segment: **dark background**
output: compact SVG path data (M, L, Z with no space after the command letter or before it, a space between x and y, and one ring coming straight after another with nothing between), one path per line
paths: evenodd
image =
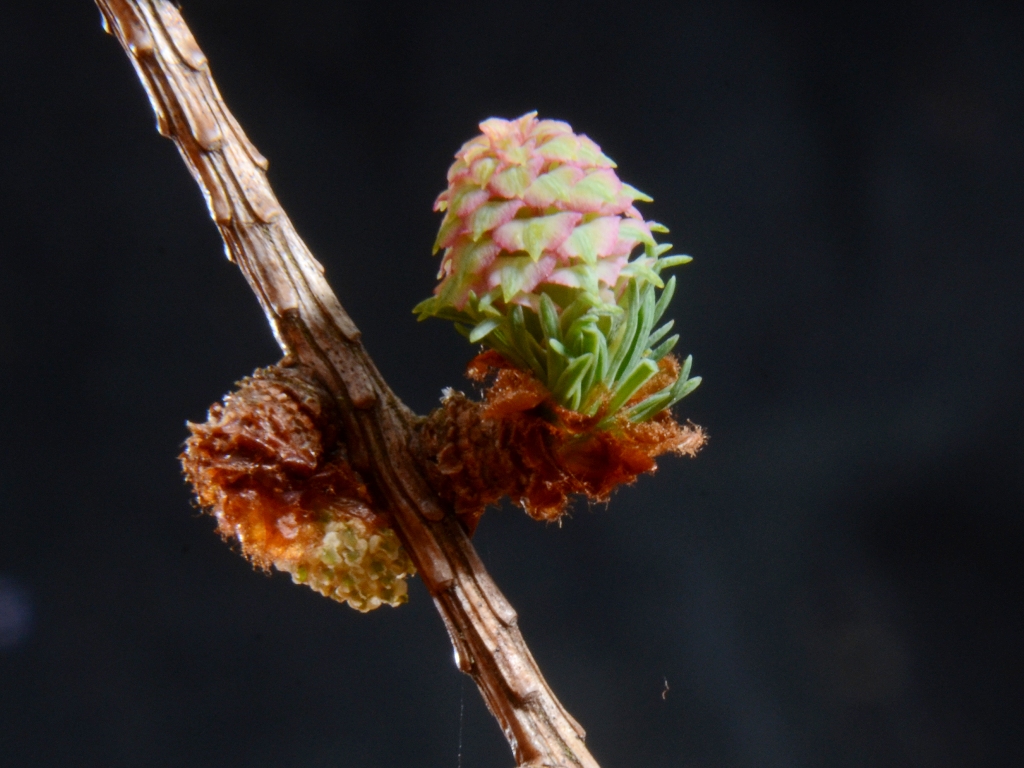
M746 2L608 3L487 3L194 0L183 8L230 105L271 164L271 179L396 392L419 413L433 408L443 386L458 385L472 351L445 322L416 323L409 309L433 288L434 201L453 153L483 119L538 110L592 136L618 163L621 177L656 198L644 213L671 226L677 248L694 256L672 310L704 384L678 411L709 429L712 442L696 461L671 459L604 507L579 506L561 527L537 524L511 508L488 513L476 538L483 558L520 613L522 630L557 693L589 731L588 745L605 768L689 766L1010 766L1022 740L1021 609L1024 470L1024 28L1020 8L970 2L760 4ZM471 684L456 673L444 629L418 580L409 606L363 615L249 567L192 507L176 461L186 429L241 376L279 356L256 302L223 251L200 195L170 142L160 138L136 75L87 0L35 0L6 8L0 74L0 766L302 766L479 768L512 764L508 750ZM460 696L466 707L460 756Z

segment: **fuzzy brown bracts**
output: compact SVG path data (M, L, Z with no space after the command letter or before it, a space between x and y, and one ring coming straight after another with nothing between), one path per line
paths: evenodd
M347 461L344 443L339 438L333 397L302 367L274 367L258 370L220 403L211 406L206 423L188 425L191 432L181 463L200 505L213 512L222 537L238 541L244 554L256 565L267 570L271 565L292 575L293 579L361 610L406 601L405 577L414 571L386 517L373 510L371 497L363 480Z
M513 367L495 352L485 352L470 363L466 376L475 381L490 381L482 402L474 402L461 393L448 390L440 407L424 420L419 436L419 450L433 486L454 508L471 532L485 508L507 496L538 520L555 520L565 512L570 496L578 493L594 501L606 501L616 486L632 483L640 474L656 470L655 457L667 453L694 457L707 440L703 430L694 424L680 425L667 411L640 425L623 420L610 430L595 429L603 414L588 417L555 405L542 385L530 374ZM663 359L660 372L633 398L636 402L677 379L679 364L670 356Z

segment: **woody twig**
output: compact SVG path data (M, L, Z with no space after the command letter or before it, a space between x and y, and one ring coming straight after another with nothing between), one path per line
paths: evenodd
M250 142L220 96L206 59L176 6L168 0L96 0L108 31L122 44L147 92L162 135L172 139L204 195L231 259L238 265L258 299L284 353L282 364L308 370L331 396L348 462L363 480L371 503L393 526L435 602L455 648L459 668L473 678L508 739L519 765L597 768L597 764L584 744L584 731L564 709L545 682L518 629L516 614L484 569L460 521L432 489L412 448L419 421L386 384L362 345L359 332L324 278L323 272L276 199L266 177L267 161Z

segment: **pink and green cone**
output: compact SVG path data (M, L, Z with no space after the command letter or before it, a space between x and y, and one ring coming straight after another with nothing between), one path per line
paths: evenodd
M689 379L690 357L684 363L677 382L635 403L630 400L658 371L658 361L672 350L679 336L668 337L672 320L655 329L674 292L675 278L662 282L662 269L691 261L688 256L664 256L672 245L656 243L654 235L668 229L644 219L633 203L652 199L617 178L614 162L586 135L576 135L564 121L538 120L534 112L512 121L491 117L479 125L482 133L461 147L448 173L449 187L436 198L435 210L446 212L433 250L445 249L434 295L415 307L420 318L435 316L451 320L473 342L481 342L538 377L559 405L591 415L601 413L606 427L623 413L633 421L645 421L693 391L701 379ZM631 259L633 252L642 244L644 252Z

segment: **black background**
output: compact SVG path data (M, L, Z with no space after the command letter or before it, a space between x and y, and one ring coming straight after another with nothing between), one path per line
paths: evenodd
M712 435L697 461L671 459L604 507L579 506L561 527L536 524L510 507L486 514L476 540L483 558L520 613L522 630L556 691L589 732L588 743L603 766L1011 766L1022 737L1021 617L1024 324L1024 28L1019 8L971 2L699 3L487 3L194 0L183 8L229 104L272 165L269 176L396 392L419 413L433 408L443 386L458 385L472 351L445 322L416 323L409 309L433 288L434 201L453 153L483 119L538 110L592 136L619 165L620 177L655 197L644 213L669 225L678 250L694 255L672 310L704 383L679 409ZM28 766L478 766L511 765L508 750L471 684L455 672L446 634L418 580L409 606L362 615L248 566L191 506L176 460L186 429L241 376L279 356L256 302L223 251L202 199L169 141L157 137L149 106L125 56L87 0L36 0L7 6L0 78L0 766ZM460 695L466 707L460 756Z

